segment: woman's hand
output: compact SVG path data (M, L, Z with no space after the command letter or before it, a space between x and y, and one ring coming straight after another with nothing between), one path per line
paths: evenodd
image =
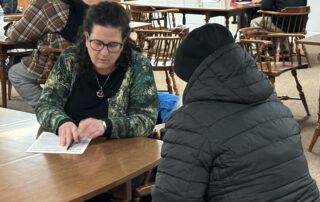
M71 144L73 140L77 143L80 141L80 137L77 126L72 122L65 122L59 127L58 132L60 144L62 146L70 145Z
M83 120L79 123L78 130L78 132L81 136L85 136L93 139L97 137L102 136L105 132L106 128L104 126L103 121L98 119L92 118L88 118Z

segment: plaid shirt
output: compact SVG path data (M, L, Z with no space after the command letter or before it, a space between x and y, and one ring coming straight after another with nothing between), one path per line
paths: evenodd
M37 76L41 77L48 57L46 54L42 54L39 50L46 47L53 48L61 48L63 49L71 45L68 41L61 36L58 32L62 30L66 24L69 12L69 5L66 4L59 0L32 0L29 6L24 13L23 17L18 21L14 23L8 28L7 33L7 37L14 41L22 42L26 42L37 41L37 49L35 49L31 55L22 59L22 63L26 66L29 71Z

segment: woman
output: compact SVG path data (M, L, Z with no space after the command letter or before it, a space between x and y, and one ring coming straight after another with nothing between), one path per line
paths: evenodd
M117 138L137 136L146 136L150 134L155 124L157 117L158 103L154 79L150 62L139 52L134 50L134 44L129 37L130 31L129 23L130 19L123 7L117 3L107 1L91 6L88 10L83 25L83 40L76 46L66 50L61 54L50 75L43 90L39 103L35 109L38 121L45 129L58 134L62 146L69 145L72 141L79 142L79 135L94 138L102 136L109 138Z

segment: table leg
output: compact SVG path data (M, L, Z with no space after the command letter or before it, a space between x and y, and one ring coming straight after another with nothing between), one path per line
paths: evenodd
M131 180L127 182L118 186L118 187L113 188L110 192L112 194L113 198L112 202L128 202L132 200L132 189Z
M5 65L4 67L5 63L5 55L3 53L3 49L1 45L0 48L0 74L1 84L2 100L2 107L6 108L7 106L7 99L6 94L7 96L6 89L6 78Z
M185 25L186 23L186 13L182 13L182 24Z
M228 30L229 28L229 17L231 16L225 16L226 21L225 19L226 27Z

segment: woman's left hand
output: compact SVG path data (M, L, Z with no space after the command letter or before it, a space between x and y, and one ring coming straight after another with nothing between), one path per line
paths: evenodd
M103 124L103 121L98 119L92 118L88 118L83 120L79 123L78 130L78 132L81 136L85 136L93 139L103 135L104 134L106 129Z

